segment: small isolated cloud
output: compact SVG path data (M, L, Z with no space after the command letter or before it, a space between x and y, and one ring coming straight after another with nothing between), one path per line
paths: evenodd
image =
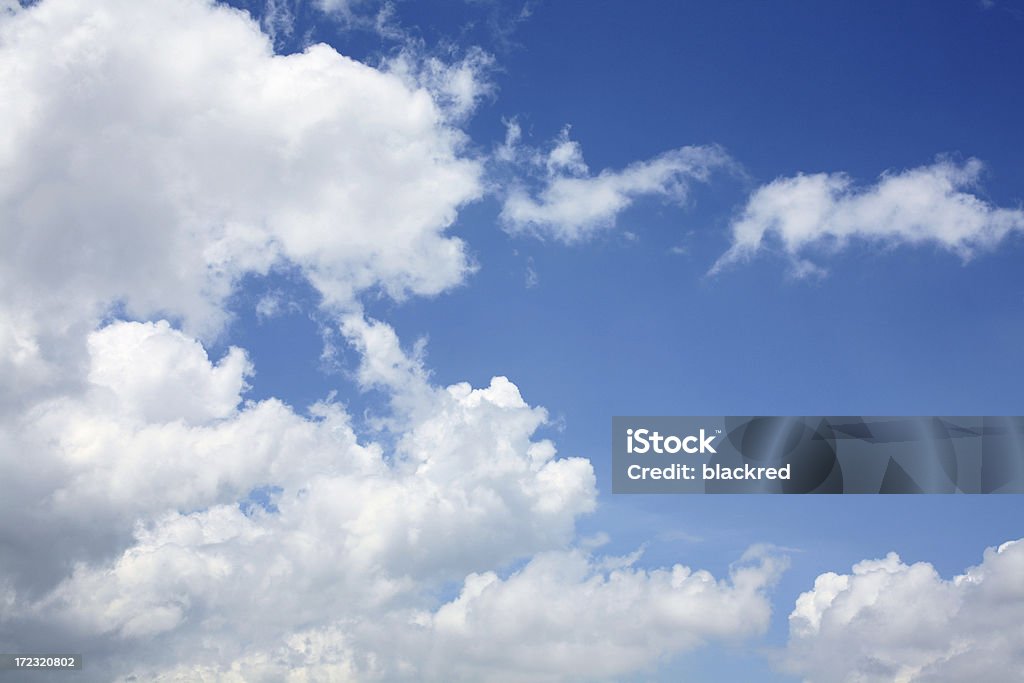
M255 311L259 319L263 320L275 317L281 313L283 308L283 300L282 295L278 292L268 292L259 299L255 306Z
M299 312L302 310L302 305L279 289L273 289L265 292L256 302L253 309L259 321L263 322L274 318Z
M812 683L954 683L962 681L1006 681L1011 672L1024 671L1024 542L1013 541L985 551L982 563L947 581L928 563L905 564L894 552L880 560L866 560L855 565L850 574L825 573L817 577L813 589L801 595L789 617L790 639L782 660L786 669Z
M688 231L683 239L675 244L668 248L668 253L678 256L685 256L691 254L691 247L689 243L691 242L694 234L693 231Z
M317 9L339 20L343 27L349 29L364 29L375 30L385 24L389 24L389 20L394 10L393 5L387 0L313 0L312 5ZM378 31L383 38L393 38L404 37L404 32L398 31L397 36L390 30Z
M323 12L338 12L347 13L352 11L354 7L359 5L364 4L364 0L316 0L316 4Z
M993 248L1011 232L1024 230L1024 210L995 207L975 193L983 170L983 164L974 158L961 163L943 159L933 164L897 173L885 173L874 186L859 188L843 173L800 175L776 180L754 191L740 216L732 225L732 246L711 268L711 275L732 264L748 260L771 243L777 242L792 261L795 276L820 275L825 271L805 257L811 250L838 251L855 241L880 243L888 246L933 244L969 260L978 252Z
M536 287L539 283L539 276L535 269L531 266L527 266L524 280L527 288L532 288Z
M533 191L526 188L522 180L514 181L504 200L500 218L509 231L551 238L566 243L581 242L613 227L619 214L633 204L636 199L646 196L657 196L676 202L684 202L692 183L706 181L714 170L733 164L722 149L712 146L688 146L666 152L649 160L635 162L619 170L606 169L593 175L584 159L581 145L570 138L566 127L546 152L520 147L521 131L516 121L508 122L506 141L496 152L495 158L502 161L517 160L527 174L539 177L539 188Z
M525 275L525 284L527 288L534 288L540 283L540 277L535 267L534 259L530 256L527 260Z
M705 539L700 535L680 529L674 529L662 533L657 536L658 540L669 542L702 543Z

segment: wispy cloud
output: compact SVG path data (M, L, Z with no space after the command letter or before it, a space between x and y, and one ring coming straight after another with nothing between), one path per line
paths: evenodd
M1024 230L1024 209L995 207L977 193L984 165L974 158L961 163L942 159L930 165L883 175L874 185L859 189L850 177L841 173L819 173L778 179L754 191L738 219L731 224L732 247L715 262L709 273L714 274L733 264L748 260L762 250L776 245L790 258L795 276L823 274L824 270L809 259L810 252L837 252L858 241L889 246L931 244L956 254L966 261L977 253L993 248L1011 233Z
M509 182L501 212L501 220L509 231L554 239L566 243L582 242L613 228L620 213L642 197L655 196L678 204L685 201L692 183L707 181L715 170L733 166L733 162L721 148L714 146L693 146L674 149L647 160L634 162L619 170L605 169L594 175L585 161L580 143L572 139L567 126L545 151L521 145L521 130L516 121L510 121L505 142L496 150L495 158L501 161L516 161L523 172Z

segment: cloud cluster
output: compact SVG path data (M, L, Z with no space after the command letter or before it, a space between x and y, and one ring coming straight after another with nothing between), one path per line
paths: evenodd
M782 565L769 556L759 556L735 568L728 580L717 581L707 573L679 565L649 572L632 567L637 557L600 558L578 551L553 551L537 555L524 567L504 580L492 572L468 575L457 596L433 612L416 608L375 615L375 622L300 631L283 643L219 665L195 664L144 673L154 680L215 680L238 681L291 679L343 681L372 680L475 681L499 683L608 680L645 667L662 656L689 649L709 638L731 638L763 631L770 611L763 591L774 582Z
M952 252L967 260L977 252L993 248L1011 232L1024 230L1024 210L995 207L971 191L977 188L984 167L977 159L971 159L960 164L947 160L897 173L884 174L871 188L856 188L849 177L842 173L800 175L776 180L756 190L749 199L739 218L732 225L732 246L711 268L712 274L731 264L749 259L773 240L777 240L782 250L792 259L797 276L822 271L803 256L814 248L837 252L856 240L878 243L889 246L932 244Z
M95 680L562 680L615 676L710 639L740 637L764 630L779 562L770 556L747 557L724 581L683 567L643 569L636 558L605 558L576 549L576 521L596 505L594 469L583 457L559 457L553 442L535 436L548 417L503 376L482 387L434 385L418 354L404 349L391 326L362 315L358 294L431 295L462 282L471 268L464 243L445 234L462 205L481 195L481 163L467 156L458 123L484 92L471 80L486 59L399 73L356 63L324 45L281 57L247 14L204 0L43 0L25 8L5 6L0 22L0 326L0 642L7 651L69 650L86 653ZM242 277L281 266L296 270L318 290L341 335L361 359L355 378L361 390L383 392L389 405L370 434L360 434L342 404L327 400L301 412L277 399L246 400L247 380L258 370L240 347L212 359L202 342L223 329L229 295ZM681 153L620 175L612 192L631 197L652 183L666 193L699 162ZM570 148L549 157L553 175L581 172Z
M731 165L731 160L720 148L712 146L690 146L668 151L649 160L635 162L620 170L605 169L593 175L584 160L580 144L570 139L566 128L546 153L521 149L519 144L520 130L516 122L510 122L505 144L495 155L502 160L519 159L526 167L532 166L541 176L540 188L534 192L514 183L504 200L501 218L507 229L571 243L587 240L614 226L618 215L640 197L657 196L679 203L686 200L691 183L707 181L713 171Z
M197 342L164 323L116 322L89 335L88 389L80 396L43 401L2 432L9 452L32 452L32 462L0 459L7 497L0 532L6 543L39 548L35 555L6 554L0 570L5 605L0 630L30 649L56 640L92 654L91 666L99 677L136 676L145 680L385 680L595 680L628 672L711 639L732 639L763 632L771 612L767 596L784 564L771 554L755 553L737 565L726 581L682 566L648 570L636 567L637 558L602 558L572 548L576 519L595 507L595 479L589 460L557 457L553 442L531 438L547 414L526 404L514 384L498 376L485 388L432 386L420 361L404 352L386 324L350 315L341 329L362 357L359 382L386 390L392 399L392 446L359 440L341 406L321 403L305 418L278 401L243 402L246 355L236 348L214 363ZM452 581L463 586L447 603L441 597ZM518 572L506 570L522 558L530 558Z
M524 403L516 387L501 377L482 390L459 384L445 389L422 385L422 371L412 359L404 359L413 376L401 379L417 402L396 448L387 454L379 444L360 444L340 406L320 404L307 419L275 400L236 407L240 396L225 399L248 367L234 350L217 365L208 361L195 342L162 324L115 323L90 338L92 391L79 401L64 399L37 406L20 426L21 451L33 451L33 463L21 471L5 459L5 481L33 485L4 516L4 537L11 538L29 510L47 525L34 530L35 542L70 535L92 546L97 557L91 562L57 542L49 566L75 566L73 572L48 589L34 567L3 567L15 599L3 618L20 628L36 622L58 625L73 639L101 635L128 640L170 633L173 639L199 639L208 628L218 630L223 648L255 639L271 643L302 623L328 623L343 615L369 617L393 603L415 605L439 585L572 540L575 517L594 508L594 476L588 460L556 458L553 444L529 438L547 416ZM157 376L143 363L116 376L103 372L112 362L138 360L140 339L161 357L153 367L164 370L166 357L186 360ZM384 343L369 346L367 365L382 364L371 357L393 353L394 334L368 322L363 331L383 337ZM272 502L262 507L237 505L250 490L272 483ZM106 529L130 529L132 539L123 550L100 547ZM197 391L197 403L212 409L197 415L196 406L176 401L188 388ZM163 395L159 415L145 410ZM49 474L42 482L31 474L41 469ZM218 402L201 401L212 393Z
M1024 541L1013 541L985 551L982 563L947 581L929 563L904 564L896 554L856 564L850 574L826 573L817 578L812 590L802 594L789 618L790 640L785 655L786 669L816 683L951 683L955 681L1005 681L1010 672L1024 670L1024 630L1020 628L1021 606L1024 602Z

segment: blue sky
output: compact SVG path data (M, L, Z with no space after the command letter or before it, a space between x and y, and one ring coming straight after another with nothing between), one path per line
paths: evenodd
M430 366L441 382L486 380L499 369L522 380L545 406L574 413L593 400L586 421L618 413L803 413L1020 413L1018 345L1024 296L1017 239L968 263L934 248L856 246L826 261L831 274L820 281L795 281L770 256L712 278L705 273L728 244L728 225L753 187L784 175L841 171L866 185L882 173L929 164L938 155L980 158L987 165L980 194L999 206L1018 206L1022 179L1014 157L1024 133L1010 121L1023 106L1016 82L1020 24L1004 8L955 3L806 5L753 3L597 5L581 21L579 8L564 4L538 5L505 45L486 44L500 55L493 77L497 88L466 128L482 152L502 142L502 119L517 118L537 145L548 141L568 123L593 169L616 168L682 144L721 144L742 167L743 178L726 177L697 191L686 207L641 199L618 219L619 229L583 246L552 244L496 231L499 202L489 198L462 211L453 232L465 238L481 267L464 286L435 299L369 304L407 337L428 335ZM457 41L470 23L510 12L503 6L452 3L429 8L397 6L411 33ZM389 46L358 32L341 32L321 18L315 36L335 39L345 52L371 60ZM528 268L536 273L537 286L524 287ZM293 390L286 385L266 389L278 395Z
M1024 127L1024 6L1017 2L565 2L240 0L279 55L320 56L285 79L301 84L274 108L273 85L246 91L271 61L238 19L193 2L159 4L173 49L218 74L204 81L171 58L145 55L135 75L131 33L149 22L112 0L94 14L81 3L46 0L4 18L6 92L44 103L65 74L78 89L55 107L58 132L30 153L4 157L12 175L0 211L26 264L56 241L89 246L52 259L54 273L4 259L1 283L13 283L0 311L10 326L9 394L0 405L0 434L11 450L40 447L53 425L73 436L51 460L55 490L5 460L3 472L44 503L10 503L9 519L58 538L76 525L69 510L91 510L95 530L74 553L0 564L0 598L8 585L12 617L0 620L0 650L60 641L104 653L103 677L228 675L214 654L180 655L206 631L240 672L297 632L352 656L335 669L308 669L317 680L601 680L601 675L556 667L518 670L488 651L449 671L437 658L477 647L444 632L446 615L477 598L467 577L490 570L510 592L547 553L588 553L588 572L607 578L610 559L644 551L625 566L637 582L677 562L722 577L754 561L766 584L741 598L772 613L760 627L690 627L686 617L645 628L680 628L680 642L623 654L607 681L720 681L958 680L1020 665L1019 646L985 632L957 653L948 639L981 623L951 579L972 567L1009 592L1007 618L1021 617L1019 546L983 553L1022 536L1020 496L612 496L609 432L613 415L1021 415L1024 374ZM358 500L365 510L419 495L415 476L384 492L374 483L336 484L368 457L398 471L457 411L438 388L465 382L484 389L496 375L515 383L525 407L496 398L493 434L472 417L479 404L460 396L468 436L509 434L515 448L550 438L562 459L583 458L591 464L597 490L565 488L562 508L521 523L483 516L473 529L437 521L438 559L404 536L388 514L374 543L362 516L319 500ZM251 568L258 537L279 550L321 533L344 549L323 562L372 566L394 600L323 615L296 602L242 636L208 620L216 612L249 620L238 603L217 601L216 567ZM889 615L927 602L947 629L923 645L873 649L871 607L846 618L819 605L807 633L787 621L801 593L829 594L828 572L852 576L839 592ZM413 669L388 661L375 671L379 635L337 625L414 620L439 628L434 651L394 626ZM360 576L296 560L290 582L337 587L339 605ZM154 579L131 563L171 546L189 550L162 563L188 580ZM232 509L252 490L278 492L266 516L234 521ZM27 48L45 34L78 37L57 67ZM131 200L78 178L76 160L116 174ZM593 179L624 183L618 208L601 211ZM266 139L289 154L263 178L253 170ZM483 438L449 456L487 458L502 445ZM134 465L162 443L183 465ZM854 578L850 567L894 551L906 564L866 568ZM128 131L116 153L78 143L118 132ZM781 574L747 549L763 544L789 564ZM331 81L340 53L370 67ZM327 446L352 425L343 468ZM415 109L418 91L440 112L421 126ZM407 178L439 181L435 206ZM544 406L549 419L528 430L525 406ZM167 479L162 491L136 481L148 467ZM247 93L225 105L206 83ZM223 533L224 554L190 546ZM477 491L456 476L452 506ZM348 221L356 225L351 242L326 237ZM124 613L90 606L80 593L124 607ZM21 539L13 521L0 540L15 550ZM462 64L468 90L445 90ZM409 159L375 161L408 142ZM111 464L90 460L109 436ZM384 235L416 210L423 222ZM818 662L844 642L856 654ZM87 605L69 618L54 616L63 604ZM335 179L356 199L330 199ZM123 666L112 656L122 648L136 652ZM332 515L357 519L332 531ZM25 141L44 127L23 122ZM929 562L939 577L907 567ZM160 647L184 657L175 669ZM559 205L558 186L578 189ZM448 249L461 238L464 262ZM193 272L192 239L203 267Z

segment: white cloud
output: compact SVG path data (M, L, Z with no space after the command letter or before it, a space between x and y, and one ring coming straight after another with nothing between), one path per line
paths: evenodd
M502 121L506 131L505 138L502 144L496 148L494 155L495 159L502 162L510 163L515 162L522 152L521 145L522 133L522 129L517 119L513 118L507 119L503 118Z
M256 314L259 320L271 319L281 314L284 305L282 300L283 298L280 292L268 292L259 299L254 308Z
M523 569L504 581L492 572L468 576L458 597L438 610L430 621L440 662L459 662L454 670L465 680L520 681L607 680L640 669L661 658L691 649L710 639L731 639L762 633L767 627L771 611L764 591L773 585L785 563L772 555L761 555L732 569L729 580L717 580L706 571L695 571L678 564L670 568L647 571L634 567L638 554L625 558L592 558L578 551L539 554Z
M535 268L531 258L527 262L524 280L525 285L528 289L536 287L540 282L540 278L539 274Z
M691 183L706 181L714 170L731 165L729 157L718 147L689 146L669 151L646 161L635 162L620 170L605 169L594 176L584 160L580 144L569 138L569 129L565 129L546 153L516 148L522 133L515 120L507 122L506 142L496 151L495 158L504 161L516 158L526 168L543 169L542 187L533 194L520 184L513 184L504 201L501 218L508 229L514 232L525 232L570 243L586 240L614 226L618 215L641 196L658 196L680 203L686 199Z
M461 240L444 235L461 205L480 196L480 164L461 155L464 138L424 87L349 59L322 43L296 55L278 56L248 14L200 0L137 2L131 0L44 1L0 18L0 219L0 316L6 329L0 336L1 371L24 387L62 376L67 365L84 363L85 349L65 342L83 339L107 307L118 304L130 317L180 317L186 330L210 336L222 328L225 300L239 277L281 265L297 266L332 306L349 306L359 292L378 287L394 297L434 294L461 282L471 267ZM453 78L453 98L472 97L459 78Z
M438 106L453 120L467 119L484 99L493 96L496 88L488 75L495 65L493 56L477 47L469 49L461 59L450 63L437 57L426 54L421 45L409 45L393 58L386 61L384 67L390 73L398 75L412 87L424 87L429 90Z
M33 558L5 557L0 575L13 596L1 619L31 633L44 623L73 637L143 638L167 633L172 640L201 641L208 629L216 630L228 651L254 639L263 645L309 624L392 609L391 604L417 606L443 583L572 541L576 518L594 508L594 475L587 459L555 457L554 444L530 436L547 419L544 410L528 407L513 384L500 377L481 390L462 383L445 389L429 385L417 360L402 355L392 331L381 323L347 323L345 328L370 339L362 342L366 381L385 386L397 397L395 447L359 443L341 407L320 404L307 419L275 400L237 405L249 366L242 351L232 350L217 364L210 362L199 344L165 324L117 322L91 335L88 388L81 397L46 400L0 431L7 453L33 453L30 463L6 456L0 461L5 491L0 536L13 540L28 532L40 549ZM237 504L250 490L269 484L275 486L275 513L242 514ZM70 565L74 572L47 588Z
M503 580L493 572L469 574L456 598L435 608L422 608L401 598L408 586L362 575L350 585L339 582L339 571L331 571L331 591L300 614L295 613L296 595L252 591L252 584L268 578L251 576L252 570L267 567L272 579L293 587L295 566L235 509L218 509L202 519L173 519L152 534L140 533L139 543L104 574L81 571L47 600L63 621L79 620L87 606L92 620L83 627L116 629L118 637L137 647L148 647L147 639L160 633L176 652L187 651L189 656L137 663L131 673L145 680L218 681L280 680L549 682L611 680L712 640L730 640L764 632L771 612L765 592L776 581L781 564L768 556L734 569L727 581L683 566L646 571L632 566L636 558L598 558L576 550L540 553L523 568ZM314 615L325 625L278 632L281 623L307 623ZM203 630L206 647L181 637L186 630ZM205 623L184 628L196 614L208 616ZM215 613L240 619L225 624Z
M1024 598L1024 542L1014 541L985 551L982 563L947 581L928 563L905 564L893 552L883 559L858 562L850 574L825 573L817 578L813 589L801 595L790 617L790 639L784 660L786 668L811 683L951 683L955 681L1005 681L1009 672L1024 670L1024 632L1020 628Z
M316 0L316 4L323 12L337 12L347 14L352 12L354 8L360 5L367 4L369 0ZM369 4L376 4L376 0L375 1Z
M117 322L90 335L88 389L81 395L42 402L0 433L8 452L33 452L32 462L0 459L5 489L0 537L11 540L26 532L40 550L33 557L7 556L0 568L6 603L0 628L22 634L41 634L92 652L91 665L101 678L132 674L146 680L278 680L286 676L350 680L598 680L636 670L709 640L742 638L765 630L770 610L766 594L784 565L764 552L743 559L724 581L681 566L647 570L635 566L639 558L600 558L572 549L576 519L595 507L595 478L589 460L557 457L553 442L532 438L548 415L524 402L517 387L501 376L480 390L464 384L436 388L418 359L404 352L387 324L350 316L341 328L364 359L357 376L364 386L382 389L392 398L392 418L383 423L393 438L379 443L359 440L340 405L320 404L307 419L276 400L239 403L249 366L242 351L232 350L214 364L196 341L163 323ZM236 504L251 490L269 484L272 510ZM453 580L463 584L459 596L445 603L436 596ZM505 579L497 572L521 558L533 558Z
M1024 230L1024 210L995 207L971 191L977 188L983 168L979 160L971 159L961 164L947 160L897 173L886 173L873 187L857 188L845 174L811 174L779 179L754 191L740 217L732 224L732 247L711 267L712 274L731 264L749 259L775 239L792 260L797 276L824 273L820 268L803 257L810 250L838 251L857 239L887 246L933 244L952 252L967 260L977 252L993 248L1011 232Z
M295 14L288 0L265 0L262 13L261 24L264 31L276 46L280 37L292 37L295 27Z
M276 400L239 405L249 364L242 350L233 349L217 364L209 362L201 345L165 324L116 322L90 336L89 389L79 398L62 398L39 403L18 422L18 432L9 434L20 452L35 453L33 463L7 462L10 483L41 469L50 473L43 487L46 511L71 520L81 513L119 515L128 529L138 516L158 515L169 509L195 509L236 502L255 487L272 482L294 496L302 488L305 503L345 491L343 509L358 516L366 534L405 533L411 527L427 528L433 515L443 515L448 526L436 540L423 539L424 551L442 562L459 557L458 545L481 533L471 545L474 553L494 553L493 562L501 563L537 548L570 540L575 517L594 508L594 478L589 462L580 458L557 459L550 441L530 442L530 436L546 419L546 412L528 407L511 381L500 377L481 390L462 383L442 390L429 384L419 361L403 354L391 329L384 324L346 322L364 356L363 379L387 390L394 399L395 452L384 460L381 445L359 446L345 414L338 405L324 404L314 408L314 420L303 418ZM398 565L416 569L415 552L396 548L388 553ZM366 543L381 552L386 544L378 539ZM399 510L389 508L397 500L405 500ZM369 565L383 561L376 555L367 559Z
M543 161L549 176L553 177L563 174L573 176L585 176L590 171L585 162L582 151L582 146L576 141L569 139L569 129L565 127L559 137Z
M115 323L91 334L88 341L91 361L88 379L98 392L108 391L117 402L117 410L126 415L135 415L147 422L164 422L181 419L189 423L202 423L232 415L245 388L244 377L253 371L242 349L234 348L216 365L211 365L205 351L199 343L172 329L166 321L155 323Z

